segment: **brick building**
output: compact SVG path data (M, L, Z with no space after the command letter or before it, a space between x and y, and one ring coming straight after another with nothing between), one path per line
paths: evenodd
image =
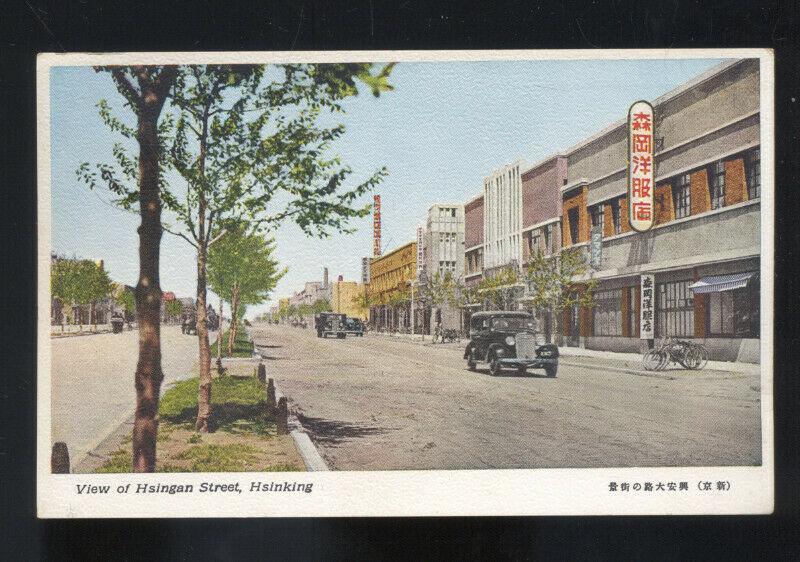
M758 362L759 336L760 189L760 156L759 69L757 60L728 61L653 101L655 113L655 224L649 232L637 233L629 228L627 206L627 122L619 121L567 151L567 182L562 188L562 246L588 253L590 228L602 229L602 260L592 276L598 279L593 310L564 310L564 333L566 344L613 351L639 351L650 342L640 338L642 283L653 283L653 337L672 336L703 341L714 359Z
M465 253L464 262L464 284L471 288L476 286L482 278L484 265L483 256L484 228L484 195L481 193L468 201L464 204L465 226L465 232L464 249Z
M369 321L377 329L396 330L400 328L410 327L411 315L411 284L416 280L417 270L416 260L417 256L417 242L410 242L378 257L373 257L370 263L370 282L368 286L368 294L372 303L370 308Z

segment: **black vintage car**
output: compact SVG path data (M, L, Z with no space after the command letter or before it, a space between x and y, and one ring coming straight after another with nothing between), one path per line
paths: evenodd
M357 318L346 317L344 324L346 333L354 336L363 337L365 329L363 322Z
M315 329L317 333L317 337L326 337L330 335L336 335L337 338L346 338L346 330L345 325L346 315L344 314L329 312L323 312L315 315Z
M474 313L470 320L470 340L464 352L464 357L470 370L475 370L478 362L488 363L490 372L493 376L499 375L503 368L515 368L521 375L528 369L543 369L548 377L556 377L558 365L558 347L552 344L537 344L535 332L536 325L534 316L525 312L501 311L488 311Z

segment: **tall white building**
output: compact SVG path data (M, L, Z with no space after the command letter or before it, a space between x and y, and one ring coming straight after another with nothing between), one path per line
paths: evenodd
M464 209L462 203L436 203L429 208L424 237L424 246L423 251L426 276L430 278L437 272L443 275L449 271L456 280L463 276L464 266Z
M517 161L496 170L489 176L484 179L484 266L486 270L507 265L513 261L522 263L522 199L521 162Z

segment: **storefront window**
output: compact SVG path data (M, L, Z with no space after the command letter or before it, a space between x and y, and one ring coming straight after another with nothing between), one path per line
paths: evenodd
M707 324L709 336L736 337L746 338L759 337L759 316L760 310L758 278L754 277L746 287L734 290L709 293Z
M692 337L694 333L694 315L693 294L689 287L692 281L686 281L657 284L656 315L657 319L656 326L656 336Z
M622 336L622 289L615 290L597 291L594 294L594 336Z

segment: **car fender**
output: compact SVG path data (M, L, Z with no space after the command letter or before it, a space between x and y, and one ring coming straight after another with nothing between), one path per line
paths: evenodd
M488 348L485 360L488 361L490 357L492 357L497 349L502 349L506 351L510 355L505 355L508 357L513 357L510 354L510 351L507 346L502 343L497 342L491 344Z

